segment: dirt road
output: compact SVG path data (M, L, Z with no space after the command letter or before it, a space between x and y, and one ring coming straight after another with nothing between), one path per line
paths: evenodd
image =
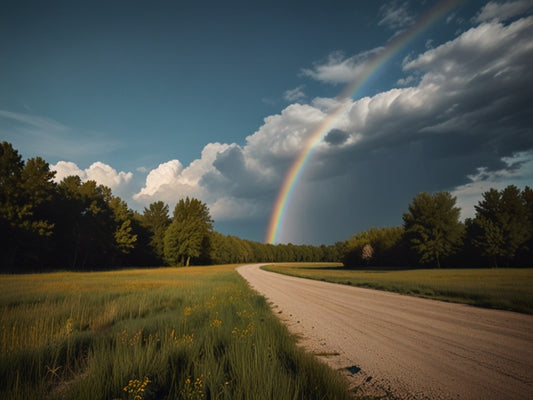
M396 399L533 399L533 316L429 300L390 293L285 276L260 270L259 265L249 265L237 269L251 286L270 301L274 310L293 332L301 336L303 346L346 375L354 387L360 387L356 393Z

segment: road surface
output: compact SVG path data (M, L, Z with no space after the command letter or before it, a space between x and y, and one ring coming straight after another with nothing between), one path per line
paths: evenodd
M259 264L238 267L238 272L249 282L250 286L269 300L273 309L288 326L291 331L301 337L301 345L346 375L357 394L396 399L533 399L533 316L511 312L485 309L400 295L392 293L285 276L261 270Z

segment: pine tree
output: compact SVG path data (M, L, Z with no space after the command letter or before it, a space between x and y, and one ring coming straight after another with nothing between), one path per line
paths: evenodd
M145 207L142 218L142 224L151 232L150 245L161 261L164 257L164 241L165 233L171 222L169 215L169 210L168 205L161 201L158 201L150 204L148 208Z
M40 257L47 247L47 242L53 232L54 224L51 220L51 203L56 188L53 178L55 173L49 170L49 165L42 158L38 157L30 159L25 163L17 151L8 142L2 142L0 146L0 232L3 239L0 264L10 269L18 265L33 265L42 261Z
M416 195L408 208L408 212L403 214L405 232L412 248L418 255L420 262L424 263L435 261L439 269L441 265L441 259L452 254L457 251L462 242L464 231L464 226L459 221L460 209L455 207L456 199L448 192L437 192L432 195L426 192Z
M119 253L124 254L129 254L134 249L137 242L137 234L133 233L132 223L134 216L133 212L129 210L126 203L119 197L113 197L109 203L110 208L113 212L114 219L116 226L114 232L115 246Z
M491 259L494 267L498 267L500 260L504 261L508 266L517 253L531 237L531 225L526 200L528 195L523 195L516 186L510 185L500 192L492 188L483 194L483 199L475 206L476 216L473 222L475 234L473 244L481 250L482 255Z

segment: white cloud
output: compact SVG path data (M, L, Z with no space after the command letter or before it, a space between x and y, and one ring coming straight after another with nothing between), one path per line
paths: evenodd
M493 20L503 21L523 14L533 9L533 3L529 0L521 0L517 1L513 1L501 3L491 1L484 6L474 19L475 22L483 22Z
M382 18L378 23L378 26L386 25L389 29L397 31L398 30L402 30L411 25L415 22L415 17L411 13L408 8L408 3L404 2L400 4L396 1L392 1L392 2L382 5L380 9L379 13Z
M330 54L325 63L314 65L312 69L306 68L302 69L301 73L303 75L322 82L336 84L352 82L366 72L371 62L378 54L384 50L383 46L374 49L360 53L346 59L344 53L337 51Z
M416 77L412 75L408 75L407 77L398 79L397 84L397 85L402 86L407 86L411 84L416 81Z
M288 101L293 102L299 101L305 98L306 96L303 90L304 86L305 85L301 85L293 89L288 90L284 92L283 98Z
M74 162L60 161L54 165L50 165L50 169L56 172L55 181L58 182L65 178L65 177L74 175L80 177L82 181L93 180L100 184L108 187L114 190L130 182L133 176L132 172L118 172L110 166L101 162L94 162L89 168L82 170Z
M142 203L148 203L158 200L163 200L172 203L176 203L179 199L187 196L199 198L205 201L210 201L209 193L206 193L200 182L206 174L217 171L213 165L216 158L217 154L228 148L228 145L216 143L211 143L204 147L201 158L194 161L185 169L179 160L172 160L161 164L155 169L149 172L145 182L145 186L137 193L133 195L133 199Z
M172 160L165 163L161 164L154 170L150 171L146 179L146 185L137 196L147 195L152 196L158 192L164 186L178 181L180 175L183 170L183 167L179 160Z
M523 63L518 58L531 52L531 38L533 34L533 16L519 20L509 25L504 25L495 21L472 28L464 33L456 39L424 53L412 61L405 62L404 69L408 71L414 69L426 72L426 81L434 80L444 76L452 79L459 84L482 74L493 74L510 72L516 68L510 60L502 58L503 53L519 62L518 67L523 67Z
M421 191L454 189L454 194L465 200L470 192L478 196L482 184L533 181L529 160L518 165L516 155L533 150L532 118L529 112L533 103L533 78L529 71L533 54L533 19L523 18L508 25L493 21L471 29L452 40L404 62L404 84L413 86L389 90L370 97L345 102L346 111L324 129L333 133L317 147L298 183L298 190L286 214L294 233L289 230L281 237L281 241L324 242L345 238L357 231L396 218L401 220L401 214L414 195ZM247 137L244 145L212 143L206 146L200 157L185 168L176 160L162 164L148 174L144 188L133 197L144 203L161 200L172 203L187 195L196 197L207 203L215 220L226 220L264 218L269 212L281 182L290 164L329 113L339 105L338 99L316 98L309 104L291 104L278 114L267 117L256 132ZM306 73L313 78L331 82L342 82L353 78L356 63L369 55L346 58L334 53L326 64ZM470 186L463 186L467 175L471 178ZM334 230L338 237L325 237ZM358 208L366 211L354 213Z
M258 163L259 167L257 169L262 171L267 174L273 172L274 176L278 176L292 159L297 155L305 141L313 131L317 124L319 124L326 115L325 113L315 107L308 105L293 104L284 109L280 114L270 116L264 119L264 125L260 127L258 131L246 138L246 145L243 151L247 160L253 160Z
M506 168L494 171L489 170L485 167L478 167L476 173L468 176L470 182L466 184L458 186L451 192L453 196L457 197L457 204L461 209L461 219L472 218L475 216L475 207L482 198L482 194L492 188L498 190L502 190L511 183L522 189L526 186L533 184L533 152L521 152L509 157L505 157L501 160L506 164Z
M257 132L247 137L246 145L211 143L205 147L200 158L184 168L177 159L162 164L148 174L144 187L133 196L134 200L144 204L159 200L164 200L172 204L186 196L193 196L207 203L214 217L221 220L238 219L244 216L264 216L270 205L271 197L275 192L284 173L291 160L298 154L303 142L312 132L317 123L321 121L325 114L316 108L308 105L293 104L289 106L280 114L267 117Z
M71 162L64 161L60 161L54 165L50 165L50 170L57 172L54 179L57 183L69 176L79 176L82 180L86 180L87 176L85 171L81 170L75 163Z
M131 181L133 174L130 172L124 172L122 171L118 172L110 166L101 162L94 162L89 168L85 170L87 178L87 180L93 180L100 184L110 187L111 189L115 189L122 185Z

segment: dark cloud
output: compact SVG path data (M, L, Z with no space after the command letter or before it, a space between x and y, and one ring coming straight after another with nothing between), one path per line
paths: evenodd
M331 145L340 145L345 144L349 137L348 133L338 129L333 129L327 133L324 139L325 142Z
M415 86L391 90L350 102L347 109L333 124L321 144L317 146L295 186L279 238L281 242L306 243L329 243L345 239L354 233L375 226L402 224L402 215L413 196L422 191L454 190L463 186L470 196L475 188L465 186L474 179L480 181L496 178L512 183L533 156L533 49L530 44L533 40L533 17L526 17L505 25L496 21L485 23L462 34L453 40L419 55L404 64L405 73L420 76ZM217 145L199 161L196 175L201 176L199 194L218 207L218 215L224 215L225 210L237 210L241 207L250 210L247 219L252 225L264 220L271 209L282 181L290 165L328 113L317 105L326 104L328 99L322 99L316 106L293 104L277 115L269 116L257 132L247 138L245 145ZM335 61L342 67L345 60L328 60L327 67L336 71ZM524 154L523 159L508 161L518 154ZM246 222L241 220L240 224L244 232Z
M222 175L231 180L238 180L242 175L245 170L245 162L244 157L240 148L236 146L234 146L222 152L218 153L214 162L213 161L213 165Z
M222 180L219 175L212 173L205 175L201 184L211 189L216 185L220 191L227 195L238 198L247 199L257 199L258 202L261 197L272 195L278 187L273 186L259 174L255 171L251 170L246 164L246 160L242 149L238 146L233 146L218 154L213 165L223 177Z
M307 241L318 243L335 241L372 226L401 224L401 218L413 196L422 191L452 190L471 181L470 176L478 174L477 179L487 179L495 174L512 177L529 161L509 162L508 157L533 150L533 75L530 71L533 53L529 44L533 37L533 20L527 18L505 26L494 22L468 32L455 40L422 55L406 67L408 71L420 69L425 75L417 87L389 91L363 101L355 102L349 112L352 130L360 135L359 140L349 143L335 152L318 152L309 163L288 211L288 220L281 236L280 241L295 240L296 233L291 231L290 226L299 226ZM325 142L331 141L327 134Z

